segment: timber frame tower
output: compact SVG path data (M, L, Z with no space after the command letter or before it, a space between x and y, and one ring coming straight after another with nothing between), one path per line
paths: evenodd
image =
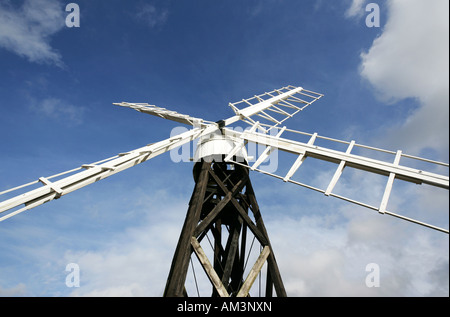
M165 289L164 296L187 296L185 282L191 255L195 254L213 286L212 296L229 297L229 296L246 297L266 261L267 263L265 297L273 297L273 289L278 297L285 297L286 293L274 254L256 199L249 176L249 170L242 166L221 161L208 161L203 159L194 165L194 173L195 187L189 205L187 214L174 256ZM246 246L250 233L260 243L262 250L247 277L244 276L247 254ZM212 234L214 247L212 262L208 259L200 243L209 232Z

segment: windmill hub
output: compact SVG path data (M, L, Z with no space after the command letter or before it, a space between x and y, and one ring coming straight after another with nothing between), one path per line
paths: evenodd
M195 162L198 162L202 159L209 162L215 161L216 162L223 162L223 158L231 152L236 146L236 142L225 136L219 130L214 132L199 140L195 154L194 159ZM246 162L247 158L247 153L244 146L235 154L235 161L240 162Z

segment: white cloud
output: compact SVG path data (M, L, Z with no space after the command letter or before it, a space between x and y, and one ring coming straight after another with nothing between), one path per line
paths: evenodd
M152 213L143 218L140 226L130 227L116 235L109 237L107 243L98 250L78 251L67 251L65 255L65 263L75 262L79 265L81 274L80 287L73 290L70 296L130 296L134 297L145 296L162 296L181 227L182 215L186 210L186 203L172 201L171 205L164 204L165 208L161 208L159 199L164 200L166 204L165 198L160 198L154 196L150 198L144 198L144 205L149 208L148 204L151 200L150 207Z
M13 297L26 296L26 286L23 284L22 283L10 288L2 288L0 285L0 297Z
M396 222L393 218L359 210L352 208L339 211L339 221L330 226L330 219L318 216L304 216L300 218L284 217L266 223L285 286L289 296L426 296L433 294L437 296L448 296L448 250L448 243L441 237L436 239L435 233L420 228L414 225ZM365 267L370 263L377 263L380 268L380 287L366 287L365 280L368 274ZM343 221L348 216L348 223Z
M381 33L374 41L369 49L361 55L360 73L374 87L377 97L388 105L395 106L401 101L410 101L411 107L406 110L402 121L397 125L388 127L386 123L380 122L382 133L377 142L382 148L401 149L410 154L429 156L425 151L431 149L443 160L448 160L449 62L449 30L448 1L400 0L386 2L386 17L381 18L386 22ZM440 233L400 220L348 205L339 208L339 214L348 217L348 222L342 230L347 239L336 246L341 257L336 259L336 264L339 268L333 276L339 286L336 291L346 293L350 284L357 295L406 296L448 296L448 239ZM435 188L431 189L411 184L401 184L396 180L388 207L393 212L447 228L448 220L448 192L438 193ZM343 272L348 268L361 270L364 259L378 263L381 269L381 288L375 289L361 288L361 283L351 278L345 279L346 284L339 282ZM377 186L382 189L386 182L379 183L367 178L357 179L351 175L346 184L345 178L338 183L345 196L355 193L350 184L360 185L359 197L368 198ZM347 18L360 18L365 1L353 0L346 13ZM303 289L306 294L313 294L313 287ZM321 285L323 290L334 286L330 283ZM305 285L313 284L306 275ZM330 239L328 233L325 229L324 240ZM369 187L361 186L368 183L373 185ZM321 247L323 242L318 245L318 251Z
M363 7L366 2L366 0L352 0L352 2L350 6L345 13L345 16L348 18L359 18L363 16L364 11Z
M166 21L168 17L169 13L167 9L160 9L150 4L144 4L138 8L138 11L136 15L137 19L142 22L149 26L151 28L155 28L165 24Z
M361 76L369 81L376 90L380 98L390 104L408 98L414 98L421 106L417 109L411 108L411 112L405 115L405 120L401 125L388 129L386 141L394 146L402 145L407 150L413 154L418 154L426 148L432 148L440 154L442 159L448 159L449 97L449 2L445 0L426 1L422 0L413 0L409 1L388 1L388 18L382 34L375 39L370 49L361 55Z
M64 27L64 11L60 4L57 0L26 0L20 8L16 8L8 2L4 2L0 3L0 46L14 53L27 58L30 62L54 64L60 67L64 66L60 53L53 48L50 44L50 37L59 31Z
M74 106L65 102L60 99L51 97L45 99L40 102L31 102L30 108L35 112L45 117L62 121L69 125L80 125L83 121L83 115L86 109L86 108Z

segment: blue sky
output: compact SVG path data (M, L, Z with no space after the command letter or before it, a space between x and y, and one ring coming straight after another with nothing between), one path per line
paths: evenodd
M448 162L448 1L376 1L380 9L380 27L367 28L365 6L369 1L278 0L216 1L76 1L80 9L80 27L69 28L65 25L67 1L50 0L24 1L0 0L0 134L0 191L168 138L176 123L114 106L113 102L146 102L212 121L227 118L234 114L227 104L287 85L299 86L324 94L323 98L300 114L286 122L289 128L380 147ZM192 163L173 163L168 152L143 164L0 223L0 296L161 296L171 261L193 187ZM288 292L293 296L448 296L448 235L410 224L254 173L253 183ZM448 192L401 186L391 204L401 210L414 209L413 214L427 218L448 229ZM354 174L347 178L343 191L357 186L360 195L367 196L385 182ZM367 263L380 264L381 287L369 289L364 283ZM67 263L79 263L81 275L80 288L70 288L65 285ZM314 179L327 176L322 170L310 170L308 175Z

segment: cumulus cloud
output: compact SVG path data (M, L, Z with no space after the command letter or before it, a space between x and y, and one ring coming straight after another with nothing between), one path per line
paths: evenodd
M282 217L266 223L288 295L291 296L427 296L431 294L435 296L448 296L448 253L446 249L449 245L442 239L433 239L433 233L417 227L398 225L394 219L361 211L357 212L354 208L339 211L339 221L330 226L330 219L318 216L290 217ZM365 280L369 274L366 266L372 262L379 266L380 287L368 287ZM348 215L348 222L342 222Z
M31 110L40 115L49 118L57 120L64 122L69 125L80 125L83 121L83 115L86 109L82 107L77 107L61 100L61 99L50 97L46 98L39 102L32 101L30 106Z
M64 11L60 4L57 0L26 0L20 8L13 6L9 1L0 3L0 47L26 58L31 62L53 64L63 68L64 65L62 61L61 54L50 45L50 38L64 27Z
M449 2L445 0L428 1L418 0L410 1L388 1L388 18L382 34L376 38L368 51L361 54L361 75L375 88L378 95L382 100L393 104L398 101L410 98L418 102L419 108L412 106L403 123L388 130L386 142L396 145L402 144L410 153L418 154L426 148L433 149L441 155L441 159L448 159L449 101Z
M352 0L352 2L351 4L345 13L345 16L348 18L358 18L363 16L364 10L363 6L365 5L366 1L367 0Z
M22 283L10 288L2 288L0 285L0 297L13 297L26 296L26 286L23 284Z
M74 251L68 250L65 255L65 263L75 262L79 265L81 274L80 281L80 287L74 289L69 296L125 296L129 297L150 296L162 296L174 252L181 228L182 215L186 210L186 202L173 202L169 209L160 207L161 212L157 212L158 208L152 209L159 204L156 197L144 198L143 203L148 210L150 201L151 210L155 212L143 218L140 225L128 228L117 235L109 238L109 242L97 250L81 251ZM160 194L159 198L165 194Z
M400 149L407 153L423 156L430 156L430 149L435 159L448 160L449 100L449 2L444 0L428 1L421 0L401 1L385 1L386 22L381 33L373 42L370 48L361 54L360 74L374 89L376 96L386 104L395 107L401 102L409 104L409 108L404 106L405 113L401 122L393 126L379 123L384 130L377 143L387 148ZM358 246L371 249L378 258L383 259L382 272L389 275L390 285L383 284L379 293L385 295L402 294L406 296L422 296L433 295L448 296L448 273L444 273L445 267L448 272L448 239L443 239L426 229L405 223L401 224L389 217L389 222L385 222L386 216L371 218L363 216L350 208L345 207L340 211L352 216L348 226L347 234L349 241L344 250L348 251ZM400 214L430 223L437 222L439 226L448 227L448 192L442 193L432 189L402 183L396 180L388 207ZM353 0L346 17L356 17L361 10L365 1ZM395 246L393 241L403 241Z

